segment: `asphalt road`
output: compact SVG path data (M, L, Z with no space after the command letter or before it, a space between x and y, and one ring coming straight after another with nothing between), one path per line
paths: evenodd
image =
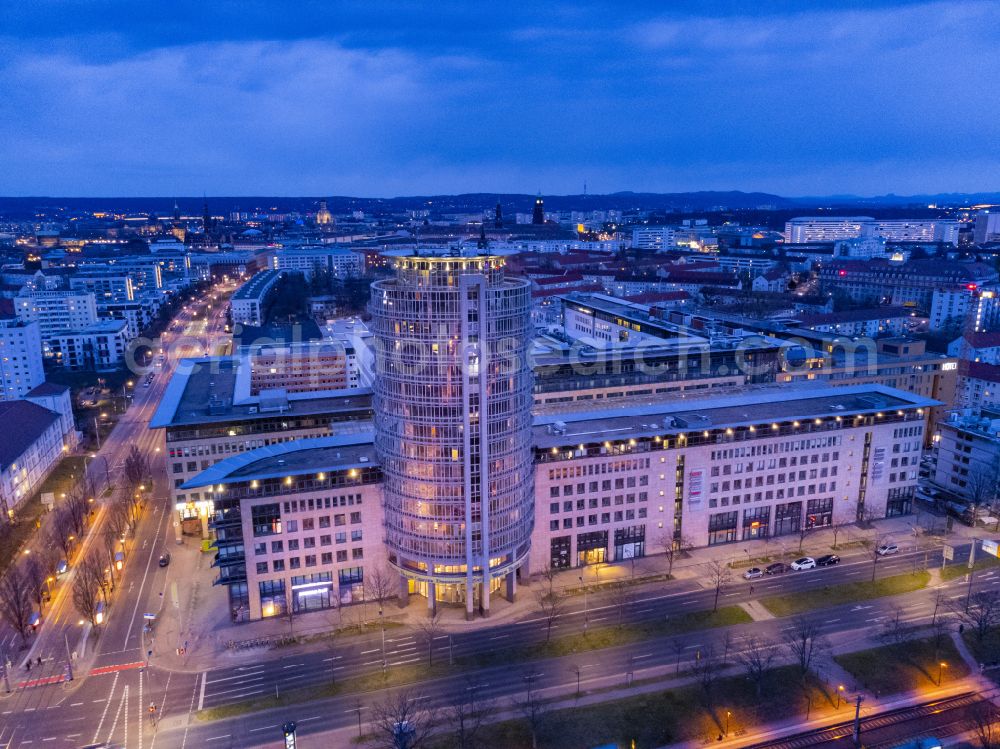
M192 675L161 673L141 667L149 644L145 636L143 613L157 611L168 599L169 568L161 569L156 562L163 551L172 547L173 531L167 491L161 478L155 486L134 538L129 540L126 563L95 654L86 673L76 673L73 682L64 682L68 650L77 650L83 629L72 602L72 568L63 581L49 607L42 627L29 652L31 659L43 658L41 666L34 665L30 672L23 669L24 653L11 675L13 693L0 695L0 747L26 746L33 743L78 746L104 741L140 747L152 746L153 728L146 714L151 701L158 709L173 696L186 694L196 677ZM90 465L92 471L102 475L106 459L113 481L133 444L149 459L153 477L165 477L162 435L146 428L177 362L169 357L149 387L137 386L133 404L121 418ZM191 347L206 348L222 330L222 306L216 306L209 321L194 317L195 306L175 317ZM98 542L108 510L102 501L82 553Z

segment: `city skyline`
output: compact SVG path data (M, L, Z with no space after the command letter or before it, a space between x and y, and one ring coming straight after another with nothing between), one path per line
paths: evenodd
M740 3L674 4L668 9L634 8L623 14L608 4L545 3L528 16L516 8L487 13L452 3L431 11L403 4L375 9L305 4L290 12L267 3L243 6L179 4L165 19L148 7L110 3L64 7L45 3L9 9L0 82L8 92L0 134L7 170L0 191L7 195L340 194L383 196L479 191L560 193L634 191L741 190L793 195L909 193L988 190L1000 174L1000 162L981 146L998 138L996 102L982 95L998 71L989 4L980 2L847 4L834 9L775 2L749 12Z

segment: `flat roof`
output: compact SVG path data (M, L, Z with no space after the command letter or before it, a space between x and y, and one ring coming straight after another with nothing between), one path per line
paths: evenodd
M737 393L709 398L680 396L674 403L657 403L627 408L610 408L606 410L572 411L537 416L534 421L534 442L537 447L548 447L613 438L649 436L696 431L712 428L746 426L778 421L803 420L821 417L856 415L898 409L930 408L942 403L906 392L874 384L838 387L808 385L799 387L785 384L745 389ZM560 422L560 434L549 434L548 427Z
M182 485L182 489L194 489L205 486L230 484L314 473L321 471L334 471L378 465L374 444L374 432L369 429L350 434L298 440L260 448L224 459L193 477Z
M254 299L258 297L264 287L277 277L283 274L283 270L266 270L257 273L241 286L232 296L230 301L246 299Z
M183 359L171 377L163 396L149 424L150 428L206 424L223 422L256 420L271 417L342 413L371 408L371 388L357 388L288 394L286 407L279 410L262 410L259 397L249 396L237 402L236 386L241 359L232 356ZM250 367L248 360L241 366Z

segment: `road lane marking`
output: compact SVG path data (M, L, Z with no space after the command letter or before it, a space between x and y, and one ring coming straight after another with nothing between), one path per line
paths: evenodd
M198 707L199 711L203 709L204 700L205 696L205 692L207 679L207 672L203 672L200 676L201 680L200 693ZM197 689L197 683L196 686Z

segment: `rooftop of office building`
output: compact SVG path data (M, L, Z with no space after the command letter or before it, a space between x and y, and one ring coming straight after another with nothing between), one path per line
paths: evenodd
M259 296L263 289L277 277L279 277L285 272L280 270L266 270L256 274L239 288L231 297L231 301L247 299L255 299Z
M150 428L159 428L239 421L257 420L268 416L348 413L370 409L371 389L364 388L298 393L287 393L283 391L262 391L257 397L249 394L249 362L240 367L240 357L203 357L182 360L173 375L150 423Z
M799 420L824 419L937 406L940 402L879 385L868 384L836 388L809 386L775 386L752 388L724 396L688 398L681 396L674 402L604 410L573 411L537 416L534 422L534 440L536 447L544 448L577 443L684 433L722 427L733 428Z
M206 469L185 483L182 488L193 489L205 486L241 483L256 480L263 480L315 473L319 471L329 472L373 467L378 465L373 440L375 435L369 430L364 430L355 434L306 439L264 447L227 458Z

